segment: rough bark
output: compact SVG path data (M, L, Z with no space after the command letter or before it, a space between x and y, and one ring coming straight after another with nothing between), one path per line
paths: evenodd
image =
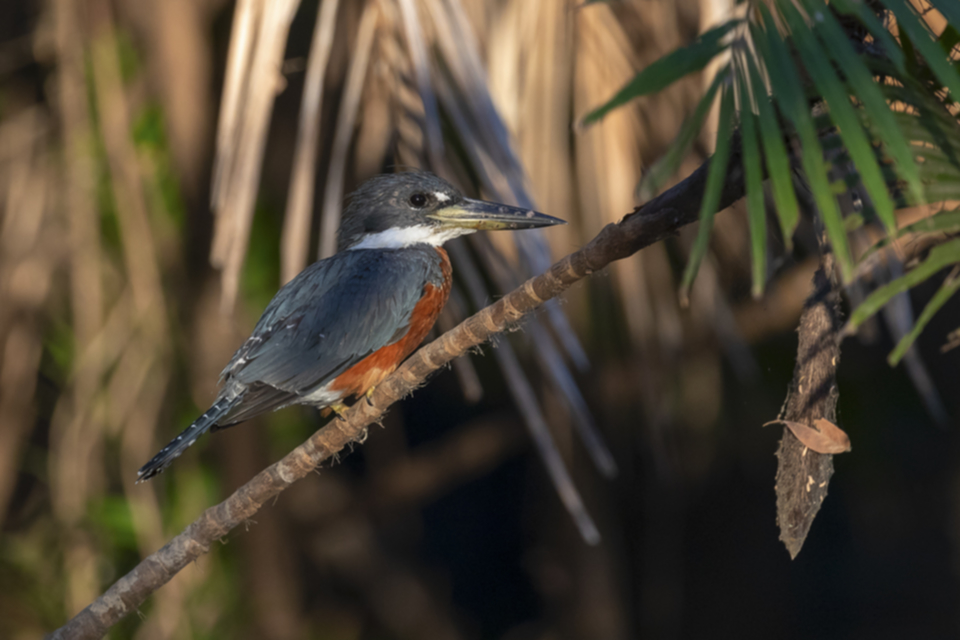
M819 417L836 424L836 407L839 394L836 382L836 372L840 354L841 313L839 307L840 297L833 254L826 250L822 255L820 267L814 277L814 291L808 300L800 318L798 354L792 383L780 419L812 426ZM776 479L777 510L780 536L792 558L798 554L827 493L829 480L833 473L833 456L814 452L801 443L789 429L785 428L777 453L778 467Z
M278 462L265 469L221 503L210 508L165 546L146 558L64 626L50 636L56 639L86 639L102 637L112 625L139 607L147 597L239 524L249 520L265 503L351 443L362 438L368 426L379 420L388 407L421 386L434 371L509 327L576 282L609 265L675 233L682 227L696 221L710 164L709 160L682 182L614 224L607 225L590 243L554 264L547 272L531 279L490 306L486 307L414 354L398 370L379 385L369 400L360 400L338 420L333 420ZM738 148L734 148L719 208L726 208L745 194Z

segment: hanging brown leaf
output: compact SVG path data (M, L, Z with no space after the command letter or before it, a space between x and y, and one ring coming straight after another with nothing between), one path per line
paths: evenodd
M802 423L785 420L775 420L764 424L763 426L774 424L783 424L796 436L798 440L808 448L818 453L825 454L837 454L851 451L851 445L849 437L844 431L828 420L821 418L814 421L814 428Z

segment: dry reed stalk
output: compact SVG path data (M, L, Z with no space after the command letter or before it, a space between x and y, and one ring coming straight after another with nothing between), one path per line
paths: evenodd
M518 21L519 33L512 37L524 49L508 61L514 69L500 72L516 76L517 92L512 95L496 95L498 104L513 102L510 108L517 115L510 128L516 135L518 149L538 203L545 210L564 219L571 219L575 204L573 169L569 132L571 120L573 63L574 49L569 45L573 40L575 24L580 15L573 0L562 2L538 0L534 2L515 3L520 14ZM562 234L550 235L556 244L573 242L571 227L566 237ZM500 43L506 38L495 33L490 36Z
M238 0L234 12L223 92L221 99L216 140L216 148L211 193L211 205L215 212L222 209L227 192L225 181L229 183L229 175L237 156L236 149L239 139L237 132L240 127L246 84L250 78L248 69L251 65L257 38L256 25L260 22L263 3L258 0Z
M511 140L486 88L487 82L476 46L457 3L428 2L427 6L432 23L424 24L424 31L436 37L442 62L433 59L431 92L426 98L417 95L426 115L431 110L425 105L438 98L481 179L481 185L498 200L533 206L525 187L524 172L512 148ZM576 522L580 523L585 539L596 539L596 530L583 508L552 439L532 388L522 368L518 366L509 344L504 343L501 348L510 351L498 359L514 398L520 407L551 476ZM522 260L514 263L517 268L522 264L528 272L549 265L549 251L538 234L531 233L515 240ZM548 307L548 315L570 351L585 362L586 358L566 320L554 304ZM545 360L562 368L561 372L543 372L554 379L572 380L554 342L544 335L539 346L548 352ZM481 278L467 275L466 279L471 298L479 309L487 294ZM451 249L461 275L475 271L471 256L454 243ZM591 432L585 440L589 447L601 441L589 422L577 421L581 430ZM603 451L590 450L594 459L606 461L600 467L607 470L613 468L609 454ZM431 167L438 173L449 176L453 169L444 161L443 165ZM540 332L544 329L534 319L527 327L530 332ZM500 291L509 291L516 283L501 281ZM502 262L502 256L494 261Z
M162 287L156 236L151 228L150 213L143 180L146 173L131 138L132 124L131 107L124 88L115 38L116 28L110 5L103 0L91 3L94 18L89 46L94 94L119 227L127 295L117 304L129 304L129 341L123 345L109 377L103 383L105 410L98 418L103 430L121 435L120 464L125 478L132 478L139 461L148 456L164 402L169 375L170 346L166 303ZM124 485L140 550L144 553L155 547L160 537L160 510L155 498L133 491L132 481ZM183 614L184 590L172 588L158 603L158 609L166 614L151 622L166 636L176 629Z
M283 221L283 235L281 239L281 279L284 284L307 267L307 255L310 250L310 223L313 206L314 187L317 177L317 154L320 141L320 108L323 103L323 82L330 59L330 51L333 47L333 31L337 23L337 10L341 0L325 0L317 13L317 22L313 29L313 40L310 45L310 59L307 65L307 75L303 85L303 97L300 107L300 122L297 128L297 146L294 152L293 169L290 179L290 190L287 200L287 211Z
M405 47L400 25L401 19L398 6L393 2L384 2L380 5L384 15L376 41L377 48L375 69L379 70L378 77L388 90L391 107L391 125L397 165L401 168L424 168L428 163L424 146L424 107L413 81L414 74L410 57Z
M320 120L324 81L333 43L339 0L325 0L320 6L313 35L303 92L288 200L281 241L281 281L286 283L306 267L309 251L311 222L317 169L316 165L320 140Z
M104 294L101 277L102 259L99 224L95 207L92 137L84 66L85 54L83 38L76 26L80 23L75 4L66 0L58 0L53 7L59 101L58 107L63 134L66 162L66 196L62 203L69 235L70 266L69 273L70 301L76 354L86 351L103 322ZM48 461L51 506L55 520L64 532L64 564L66 568L65 609L76 612L90 596L98 590L95 561L89 540L77 527L84 514L90 473L89 465L99 462L94 456L99 440L88 419L103 370L100 362L92 358L77 357L69 383L55 409L51 421L50 450Z
M131 118L121 78L120 63L116 50L115 29L109 5L103 0L94 0L94 5L98 20L91 38L90 54L94 91L100 117L99 122L111 178L120 230L125 267L137 313L137 323L154 335L165 332L166 319L160 275L136 151L130 139Z
M358 29L357 38L337 116L337 121L323 199L318 254L320 259L334 255L337 247L337 231L339 227L348 152L353 137L357 113L369 65L378 20L381 13L380 0L369 0L366 5Z
M534 199L529 195L525 169L515 151L514 139L495 105L474 31L459 0L441 3L436 0L428 0L426 4L433 23L433 29L443 64L437 64L434 73L438 77L437 90L446 109L457 123L457 134L474 142L469 150L484 167L481 173L483 188L497 199L534 208ZM525 276L545 270L552 261L550 249L541 233L528 233L492 239L501 254L507 256L517 254L518 260L512 262ZM585 371L589 368L589 361L565 314L554 303L546 307L545 321L551 325L561 345L578 370ZM516 53L513 65L522 66L532 85L537 85L539 76L548 73L544 68L530 65L525 50L509 45L502 48ZM559 140L565 140L569 120L561 123L556 109L542 110L553 117L547 128L559 134ZM553 157L558 150L548 145L538 145L539 157ZM539 119L530 124L536 129L549 120L542 112ZM545 23L549 25L550 15L537 15L542 30ZM559 242L565 247L571 246L570 239L561 232ZM559 53L559 41L555 40L547 56ZM540 97L538 85L531 91L516 94ZM536 44L544 39L531 31L529 41ZM565 205L553 214L568 218L563 212L570 210ZM572 183L569 175L559 181L568 187ZM559 103L569 102L564 96L559 96ZM557 348L550 339L548 348L553 350ZM523 5L537 7L537 2ZM564 151L559 157L567 157Z
M592 417L588 406L571 373L562 359L561 355L547 333L540 327L536 329L525 333L545 379L553 386L561 402L568 411L573 425L582 441L594 465L605 478L614 478L618 472L616 463ZM510 291L521 284L515 273L505 267L487 237L478 237L475 244L480 250L487 272L491 274L501 291Z
M480 44L475 35L476 24L468 21L460 1L440 2L436 0L425 0L433 25L431 31L435 36L435 44L457 93L462 97L463 111L468 114L474 131L481 134L487 153L492 153L495 162L502 165L504 172L511 173L520 169L514 149L514 141L495 103L491 93L487 70L481 56ZM507 194L507 189L498 189L497 194ZM441 69L435 66L435 75L440 76Z
M238 291L240 274L247 251L256 195L259 186L263 156L275 95L282 87L280 72L289 27L300 0L250 0L239 5L233 19L237 48L231 49L221 122L218 131L218 148L213 191L216 219L211 261L215 267L222 269L222 309L225 313L233 307Z
M494 354L507 383L507 387L522 417L529 434L545 467L552 484L583 538L589 544L599 544L600 533L588 512L568 470L550 429L533 387L517 358L510 342L504 339L497 343ZM459 245L452 245L450 251L458 274L465 278L468 292L475 306L482 309L486 301L486 292L481 275L467 252Z
M439 79L435 86L439 97L447 115L454 124L466 152L472 161L472 167L479 176L482 188L492 194L494 199L534 208L525 187L524 172L512 150L509 136L486 91L483 75L473 75L461 79L462 84L455 87L449 86L447 78L438 70ZM531 232L524 234L514 234L512 239L518 259L510 261L523 276L542 270L550 263L550 253L540 233ZM569 356L580 370L587 370L588 363L585 353L565 316L554 303L546 307L546 318L553 327ZM457 55L464 59L457 63L453 58L446 58L447 64L454 69L479 69L479 64L471 63L478 57L470 54L469 47L446 51L452 56ZM501 261L511 253L506 245L499 243ZM436 32L443 32L456 23L448 21L438 25ZM545 343L546 349L557 350L552 340ZM461 99L457 96L476 94L469 99ZM540 331L539 326L531 325L531 331ZM501 292L509 290L510 286L500 286Z
M555 489L566 510L571 516L583 540L589 545L594 546L600 543L601 535L582 498L566 466L561 452L537 401L537 395L521 371L519 362L516 358L514 351L501 345L494 353L510 385L510 391L516 401L522 416Z
M45 114L36 108L28 108L0 125L0 266L0 333L0 426L0 515L1 526L18 476L23 443L36 418L34 395L41 355L40 313L51 287L54 270L61 266L64 256L63 239L49 220L55 204L50 202L49 194L55 193L56 177L43 150L48 141L46 131L48 124Z
M429 164L424 144L426 131L424 103L412 82L414 74L409 54L403 46L399 25L401 21L400 9L396 3L384 1L381 5L383 15L379 27L373 66L377 73L376 77L389 97L389 103L391 137L395 137L396 154L401 166L411 167L422 167ZM454 364L454 369L466 400L471 403L479 400L483 393L481 382L470 359L458 359ZM438 327L442 332L452 328L464 315L463 306L448 305L438 322ZM455 289L453 300L463 299ZM434 35L438 31L434 29L429 32Z
M406 44L413 71L413 77L424 111L423 129L424 143L428 165L441 172L441 168L445 166L443 138L440 129L440 121L436 98L434 92L427 52L427 46L423 33L420 16L418 13L416 0L396 0L401 16Z
M162 106L165 137L172 160L171 167L177 177L178 186L189 207L196 210L207 204L199 202L206 188L205 182L209 177L208 165L212 140L209 132L213 123L214 98L213 93L213 47L209 35L213 19L223 0L200 2L193 0L165 0L161 2L142 2L138 0L123 0L117 3L118 23L125 27L133 27L137 42L144 42L143 56L150 93Z
M582 211L588 212L584 224L585 233L592 233L630 207L636 179L642 172L642 147L648 144L650 134L642 125L639 107L632 106L613 113L596 126L578 135L576 139L577 170ZM574 97L574 112L581 113L596 103L597 97L610 95L629 80L640 65L627 36L612 10L604 5L597 5L577 12L577 47ZM660 343L657 320L654 314L660 304L675 305L674 301L655 298L645 274L651 267L645 264L646 253L642 256L636 256L614 267L626 317L634 345L641 348ZM672 278L671 273L659 271L651 276Z
M475 404L483 398L483 387L476 370L469 358L462 358L453 361L453 368L465 400L469 404ZM458 318L465 317L462 307L462 300L458 311L454 311L450 308L459 306L451 300L438 317L436 331L443 333L454 328Z
M704 33L709 30L732 18L735 10L734 2L730 0L699 0L700 16L698 28L699 33ZM711 107L704 121L698 140L705 153L712 154L716 143L716 134L719 118L719 101L716 101ZM730 57L729 52L725 51L709 62L701 75L701 89L705 92L713 81L717 72L728 64ZM742 14L748 10L750 5L744 4Z

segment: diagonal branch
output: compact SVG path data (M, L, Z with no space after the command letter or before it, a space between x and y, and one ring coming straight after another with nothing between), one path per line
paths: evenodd
M140 563L70 621L51 635L53 639L86 639L102 637L113 624L138 607L151 594L192 561L209 551L211 544L254 515L262 505L353 442L361 438L369 425L379 420L393 403L411 393L439 368L512 325L583 278L677 232L682 227L697 220L710 162L706 162L685 180L616 223L607 225L587 246L555 263L548 271L532 279L419 350L379 386L368 401L361 400L343 414L343 420L333 420L275 464L268 467L218 505L209 508L185 530ZM719 208L725 208L743 196L744 187L739 158L739 146L736 142Z

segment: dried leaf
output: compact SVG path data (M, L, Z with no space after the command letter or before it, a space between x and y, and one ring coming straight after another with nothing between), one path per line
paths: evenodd
M785 420L775 420L764 424L763 426L774 424L783 424L794 434L801 443L811 450L823 454L837 454L851 451L851 444L848 435L841 429L826 419L820 418L814 422L816 429L801 423Z

